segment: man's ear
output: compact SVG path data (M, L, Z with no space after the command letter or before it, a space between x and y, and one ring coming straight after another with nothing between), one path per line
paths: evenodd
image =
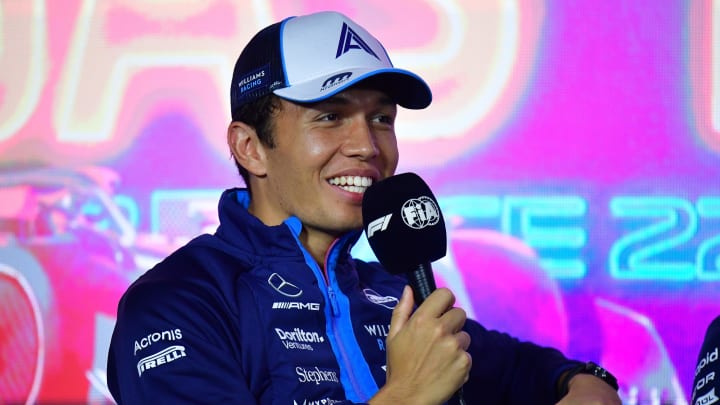
M240 121L234 121L229 124L227 135L227 143L235 160L251 174L259 177L266 175L265 152L264 146L258 137L254 128Z

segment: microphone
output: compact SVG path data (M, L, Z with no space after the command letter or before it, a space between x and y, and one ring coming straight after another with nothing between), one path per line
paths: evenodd
M431 263L445 256L447 243L445 223L437 201L427 184L415 173L404 173L389 177L370 186L363 195L362 208L363 223L367 238L371 248L382 265L392 274L406 274L417 305L421 304L436 288ZM464 404L462 385L448 403Z
M719 356L720 336L720 316L718 316L709 325L699 353L693 383L693 394L690 404L711 404L717 401L719 392L715 392L717 387L720 392L720 362Z
M444 220L435 197L425 182L414 173L405 173L389 177L370 186L363 195L362 214L367 239L373 251L386 270L394 274L406 274L413 291L416 303L420 305L436 288L431 266L431 262L444 257L446 253L447 239Z

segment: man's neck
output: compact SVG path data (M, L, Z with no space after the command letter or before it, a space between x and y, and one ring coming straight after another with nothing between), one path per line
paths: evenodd
M315 260L321 269L325 271L325 259L329 249L333 243L337 238L337 236L331 235L324 232L318 231L303 225L303 229L299 237L299 239L305 248Z
M310 254L320 267L324 271L325 263L325 258L328 250L336 238L338 237L303 224L303 227L299 236L300 241L304 247ZM280 224L286 218L278 218L274 217L269 213L262 210L263 205L254 204L252 200L247 210L262 221L265 225L272 226Z

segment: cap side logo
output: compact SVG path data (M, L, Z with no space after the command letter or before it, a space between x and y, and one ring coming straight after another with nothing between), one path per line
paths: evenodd
M237 97L242 98L249 94L267 88L271 79L270 75L269 66L267 64L257 69L249 72L245 76L241 77L237 83L236 82L238 90Z
M345 23L343 23L336 55L336 59L347 52L352 49L361 49L373 56L380 61L380 59L377 55L361 37Z

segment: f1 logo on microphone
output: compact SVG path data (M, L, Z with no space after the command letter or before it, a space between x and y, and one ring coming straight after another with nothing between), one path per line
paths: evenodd
M367 233L367 239L371 238L376 232L383 231L387 229L392 213L385 216L376 219L372 221L368 224Z

